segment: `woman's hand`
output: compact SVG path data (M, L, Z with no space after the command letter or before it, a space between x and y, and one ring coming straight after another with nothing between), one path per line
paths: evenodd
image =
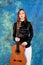
M20 38L19 37L15 37L15 41L18 42L20 41Z
M22 45L25 46L29 43L26 42L23 42Z

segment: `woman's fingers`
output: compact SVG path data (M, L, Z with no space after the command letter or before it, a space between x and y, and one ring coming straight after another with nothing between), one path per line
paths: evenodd
M15 36L15 41L20 41L20 38L16 37Z

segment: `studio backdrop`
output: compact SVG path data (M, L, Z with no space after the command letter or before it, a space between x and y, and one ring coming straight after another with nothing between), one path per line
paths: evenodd
M31 40L32 50L32 60L31 64L34 65L43 65L43 0L0 0L0 65L10 65L10 57L12 53L12 47L15 43L13 40L13 35L12 37L13 31L13 25L15 21L16 23L17 17L17 13L20 8L24 9L26 12L27 17L28 21L30 21L32 23L34 36L33 37L32 42Z

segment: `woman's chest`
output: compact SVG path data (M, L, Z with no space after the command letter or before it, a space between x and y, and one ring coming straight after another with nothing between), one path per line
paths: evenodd
M26 34L24 35L28 34L29 30L29 26L27 25L22 25L19 30L19 33Z

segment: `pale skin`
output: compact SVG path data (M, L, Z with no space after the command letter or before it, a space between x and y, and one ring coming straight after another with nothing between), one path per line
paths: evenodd
M24 21L25 19L25 13L22 9L19 13L19 15L20 21ZM27 44L27 42L25 41L21 44L24 46L28 45ZM20 38L16 37L15 36L15 41L20 41Z

